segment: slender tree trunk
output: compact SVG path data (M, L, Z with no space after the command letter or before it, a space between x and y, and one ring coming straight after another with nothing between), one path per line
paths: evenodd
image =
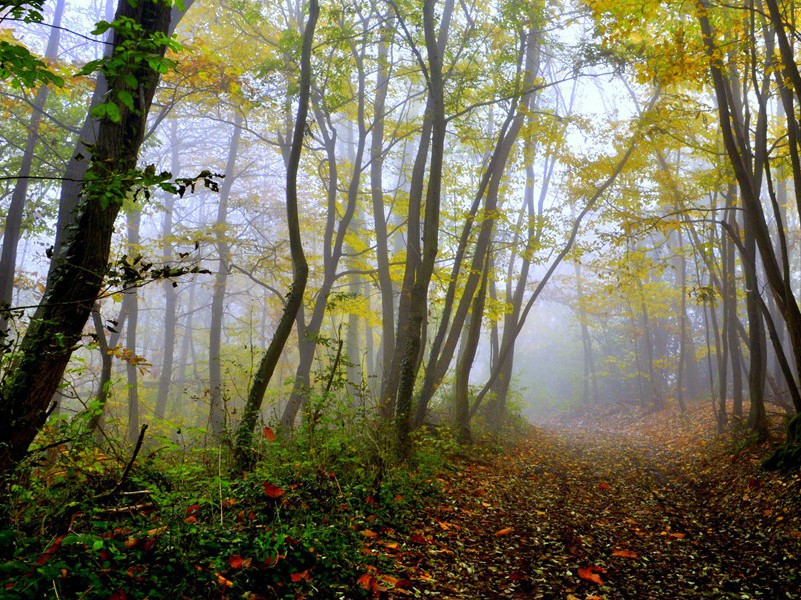
M311 77L311 60L312 44L319 11L318 0L310 0L308 20L304 29L300 66L300 86L297 115L295 121L291 147L288 155L286 199L288 230L293 269L293 280L283 313L276 328L274 336L261 361L253 380L236 436L236 450L239 470L247 469L251 461L251 448L253 434L266 390L287 340L292 330L297 313L302 303L308 276L308 266L303 249L300 233L297 188L297 178L303 145L303 139L307 124Z
M137 333L139 313L138 287L133 287L125 291L123 303L127 304L128 320L126 330L126 349L129 355L126 365L128 420L127 438L129 442L135 443L139 434L139 411L137 348ZM140 235L141 211L138 207L134 207L128 216L127 222L128 244L127 251L129 260L133 261L141 255Z
M37 143L39 139L39 129L45 107L50 91L49 86L41 86L37 92L32 107L32 112L20 165L19 176L14 185L3 231L2 253L0 255L0 342L8 330L8 322L3 308L11 305L16 271L17 247L22 233L22 222L30 177ZM47 46L45 52L45 59L54 60L58 54L61 31L60 27L65 6L65 0L57 0ZM5 347L0 343L0 355Z
M463 444L472 444L472 436L470 428L470 411L469 382L470 374L479 343L486 296L488 279L491 277L489 256L486 257L481 285L474 299L472 311L467 334L464 340L464 349L457 364L454 394L456 439Z
M162 363L154 412L154 419L159 420L164 419L173 377L176 336L177 306L177 293L173 282L166 280L163 285L165 300L164 330ZM171 239L173 224L173 213L175 206L174 196L167 194L164 200L164 212L162 226L162 239L163 246L162 259L165 265L169 265L173 259L173 247ZM171 169L173 177L178 177L180 169L180 141L177 128L177 120L173 119L170 124L170 140L172 157L171 162Z
M211 320L209 332L209 375L210 403L208 425L210 434L219 440L225 429L225 412L224 385L222 375L222 347L224 308L230 260L230 245L228 241L227 218L231 188L236 177L235 171L241 136L242 115L237 111L234 116L233 132L230 140L225 172L226 176L220 189L217 216L215 222L215 243L218 254L218 264L214 284L211 308Z
M92 311L92 317L101 356L101 371L97 389L95 395L98 404L97 411L92 417L89 423L89 430L95 433L96 439L100 440L104 426L105 409L110 395L113 363L113 356L111 351L117 347L123 327L127 318L127 305L123 303L111 333L108 339L106 337L99 304L96 304Z
M409 299L408 314L403 322L399 313L399 331L403 330L402 343L397 345L395 354L398 360L393 360L393 370L397 369L398 376L395 429L398 453L403 458L407 458L411 451L411 418L414 389L422 344L422 335L428 307L428 289L438 251L438 244L443 157L446 128L444 98L443 65L443 51L435 33L435 0L425 0L423 8L423 25L428 64L428 75L429 107L431 118L431 147L427 187L426 191L422 248L418 250L417 267L410 277L405 277L403 295ZM451 0L447 0L442 16L443 22L449 21L453 4ZM417 198L410 197L410 213L413 205L421 206L422 188ZM416 252L413 248L410 229L410 254Z
M353 169L349 184L345 211L341 219L336 224L338 187L338 176L335 129L331 126L327 115L319 107L315 110L327 153L329 173L327 219L323 242L323 256L324 266L323 281L316 297L310 320L307 324L301 310L297 319L299 335L299 359L292 392L281 418L281 430L288 431L292 429L299 411L306 401L310 386L310 375L317 342L323 322L329 296L336 281L338 268L343 252L345 236L355 213L360 188L362 165L367 135L364 119L364 102L365 74L359 54L354 50L354 56L359 64L358 107L359 132L356 151L352 161Z

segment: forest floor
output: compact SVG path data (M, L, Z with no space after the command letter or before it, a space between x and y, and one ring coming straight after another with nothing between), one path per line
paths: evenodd
M770 449L766 446L736 450L731 437L714 438L707 405L683 415L638 415L630 410L558 421L535 429L510 452L461 460L439 476L445 500L427 509L402 540L391 529L367 540L364 551L385 555L394 560L394 577L373 572L361 578L360 584L382 597L499 598L540 598L569 600L687 598L801 598L801 473L761 473L758 463Z

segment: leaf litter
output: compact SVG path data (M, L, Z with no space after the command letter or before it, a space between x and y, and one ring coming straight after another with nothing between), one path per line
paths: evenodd
M578 422L557 421L546 428L532 428L524 441L503 454L477 453L477 458L463 460L437 476L444 496L420 513L399 547L376 544L375 549L392 560L394 575L406 584L401 589L380 581L376 574L368 574L358 583L375 597L508 598L603 600L634 598L719 598L756 599L801 598L801 477L799 472L780 474L759 472L759 462L770 449L758 446L732 454L731 438L710 436L714 428L704 406L685 415L654 414L594 415Z

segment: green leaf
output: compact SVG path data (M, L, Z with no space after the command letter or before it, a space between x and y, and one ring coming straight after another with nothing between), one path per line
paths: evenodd
M106 21L102 20L97 23L95 27L91 32L92 35L101 35L110 29L112 25Z
M118 92L117 96L121 103L125 105L130 111L134 111L134 104L133 97L130 92L123 90Z
M120 111L118 107L115 103L109 102L107 109L107 117L113 122L118 124L121 120L121 115Z

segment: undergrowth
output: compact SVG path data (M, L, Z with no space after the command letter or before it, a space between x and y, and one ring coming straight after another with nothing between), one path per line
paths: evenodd
M202 431L185 432L165 426L161 435L148 438L126 479L119 481L132 452L118 442L97 444L79 423L62 421L44 431L39 444L47 450L33 453L10 487L0 539L0 597L20 599L65 598L105 599L298 598L368 597L375 585L363 585L366 575L393 571L386 559L365 550L366 538L392 530L402 533L414 514L440 493L435 475L455 446L449 438L422 436L412 463L404 465L389 459L371 436L369 423L363 418L342 419L340 415L311 422L289 439L275 439L270 428L265 428L256 448L259 458L256 468L241 478L229 477L233 459L225 439L210 449Z

